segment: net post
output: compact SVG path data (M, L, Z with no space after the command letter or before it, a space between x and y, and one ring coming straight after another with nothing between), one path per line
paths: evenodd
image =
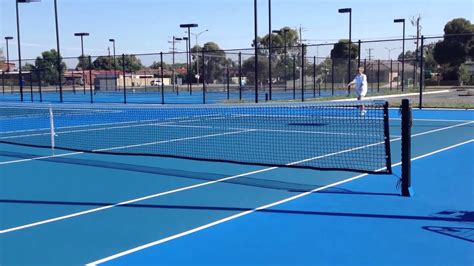
M384 138L386 163L387 171L388 174L392 174L391 155L390 133L389 116L389 103L385 101L384 108L384 113L383 117L384 121Z
M401 142L402 154L402 167L401 188L402 196L406 197L410 197L413 193L411 186L411 138L412 116L412 112L409 100L404 98L402 101L401 110L402 127L401 132L402 138Z

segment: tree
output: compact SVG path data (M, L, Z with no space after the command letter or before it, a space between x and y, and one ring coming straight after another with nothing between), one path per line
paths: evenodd
M126 60L123 60L122 56L119 57L117 61L119 70L120 68L121 70L125 64L125 71L128 72L134 72L144 68L144 67L139 59L134 55L127 55L123 58Z
M404 58L406 61L413 60L414 60L416 56L415 52L409 50L405 52L405 54ZM398 57L398 60L401 61L403 56L403 55L401 52Z
M193 64L192 68L194 73L198 73L196 67L199 68L199 72L202 76L202 67L204 61L205 71L205 76L202 78L208 82L212 82L216 80L224 81L224 76L226 68L231 66L235 63L233 61L227 58L225 51L221 49L217 43L213 42L206 42L202 48L198 46L194 46L191 50L193 54L193 59L200 64L199 65ZM204 51L204 58L201 56ZM195 59L199 59L198 61Z
M430 72L434 72L437 67L438 64L434 58L433 53L434 48L435 44L433 43L423 47L424 53L424 67L426 71Z
M89 60L89 56L87 55L82 56L82 55L78 57L78 61L79 61L77 65L76 66L76 70L87 70L92 68L92 69L94 68L92 63Z
M348 49L349 41L346 39L341 39L336 43L331 51L331 58L334 59L347 59L349 55L348 53ZM351 59L357 59L358 55L358 50L359 48L357 44L353 43L351 43Z
M107 56L98 56L93 62L93 68L99 70L112 70L116 68L116 67L118 68L114 62L113 57Z
M59 79L58 64L58 54L56 50L52 49L51 50L42 52L41 57L36 57L35 64L36 70L40 70L41 76L41 80L49 84L53 85L58 84ZM60 66L62 75L66 69L66 64L62 60L61 56L59 62Z
M299 36L297 31L289 27L282 27L277 34L272 34L272 41L273 53L276 55L284 53L286 43L286 49L288 53L295 53L299 48L300 43L299 42ZM259 43L259 48L263 48L267 49L269 48L270 38L268 34L263 37L257 39ZM251 45L254 47L254 44Z
M334 45L331 51L330 55L334 65L334 73L331 73L336 77L340 77L340 80L336 80L336 82L345 83L349 82L346 79L348 75L347 72L347 68L349 53L348 54L349 41L346 39L341 39ZM351 60L351 68L352 70L356 69L356 62L353 60L358 58L358 50L359 48L357 44L351 42L351 52L350 56Z
M447 23L444 28L445 37L444 37L443 41L438 42L434 47L433 54L435 60L441 65L444 79L454 79L461 80L461 65L470 58L472 58L474 46L474 25L469 20L462 18L457 18ZM463 34L465 35L451 36L454 34Z
M255 83L255 58L254 55L243 62L242 66L242 70L243 74L247 79L247 84L252 85L256 84ZM261 83L265 84L268 79L268 65L269 65L267 57L258 57L258 79L259 83Z

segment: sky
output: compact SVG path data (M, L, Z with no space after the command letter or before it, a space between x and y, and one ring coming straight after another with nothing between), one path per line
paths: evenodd
M191 31L197 33L208 30L199 37L199 44L214 40L221 48L249 48L254 34L253 11L253 0L64 0L57 0L59 20L61 52L64 57L74 57L80 55L80 40L72 34L76 32L87 32L91 35L85 38L84 43L85 54L96 55L106 55L110 37L116 39L117 54L169 52L171 46L168 42L172 36L185 36L184 30L179 28L180 23L198 23L199 27ZM438 35L443 33L444 25L452 19L462 17L474 21L474 1L468 0L339 0L272 0L272 28L277 29L287 26L294 28L302 27L303 38L309 43L319 43L332 42L348 37L348 15L337 13L338 8L352 7L352 40L395 38L403 36L401 24L393 24L393 18L407 18L406 36L416 35L416 28L411 25L410 20L413 16L421 16L422 34L427 35ZM42 0L36 3L20 4L20 19L22 58L35 58L43 51L55 48L56 42L53 0ZM12 36L16 39L10 43L10 56L12 60L17 58L15 0L0 0L0 38L5 52L4 36ZM268 33L268 0L258 0L258 32L261 37ZM400 43L381 44L372 51L372 56L387 58L390 49L392 59L400 52ZM326 56L331 48L319 48L316 52L318 56ZM177 45L177 50L185 50L184 43ZM196 42L193 36L192 45ZM406 49L412 47L411 42Z

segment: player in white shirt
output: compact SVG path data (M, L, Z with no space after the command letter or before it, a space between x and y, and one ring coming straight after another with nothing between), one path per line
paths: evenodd
M366 95L368 90L368 86L367 77L364 73L364 69L363 67L359 67L358 69L358 73L354 79L354 80L349 83L348 85L349 87L353 85L355 85L355 90L357 98L357 100L362 100ZM362 115L365 115L366 111L363 105L362 107Z

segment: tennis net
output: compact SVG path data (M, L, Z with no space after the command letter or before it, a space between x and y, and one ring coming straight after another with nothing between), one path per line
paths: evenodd
M69 105L62 104L52 105L13 104L0 107L0 143L91 153L154 156L268 166L350 171L383 174L391 173L390 145L388 119L388 104L384 101L360 101L356 102L302 103L222 105L192 105L188 106L164 105Z

